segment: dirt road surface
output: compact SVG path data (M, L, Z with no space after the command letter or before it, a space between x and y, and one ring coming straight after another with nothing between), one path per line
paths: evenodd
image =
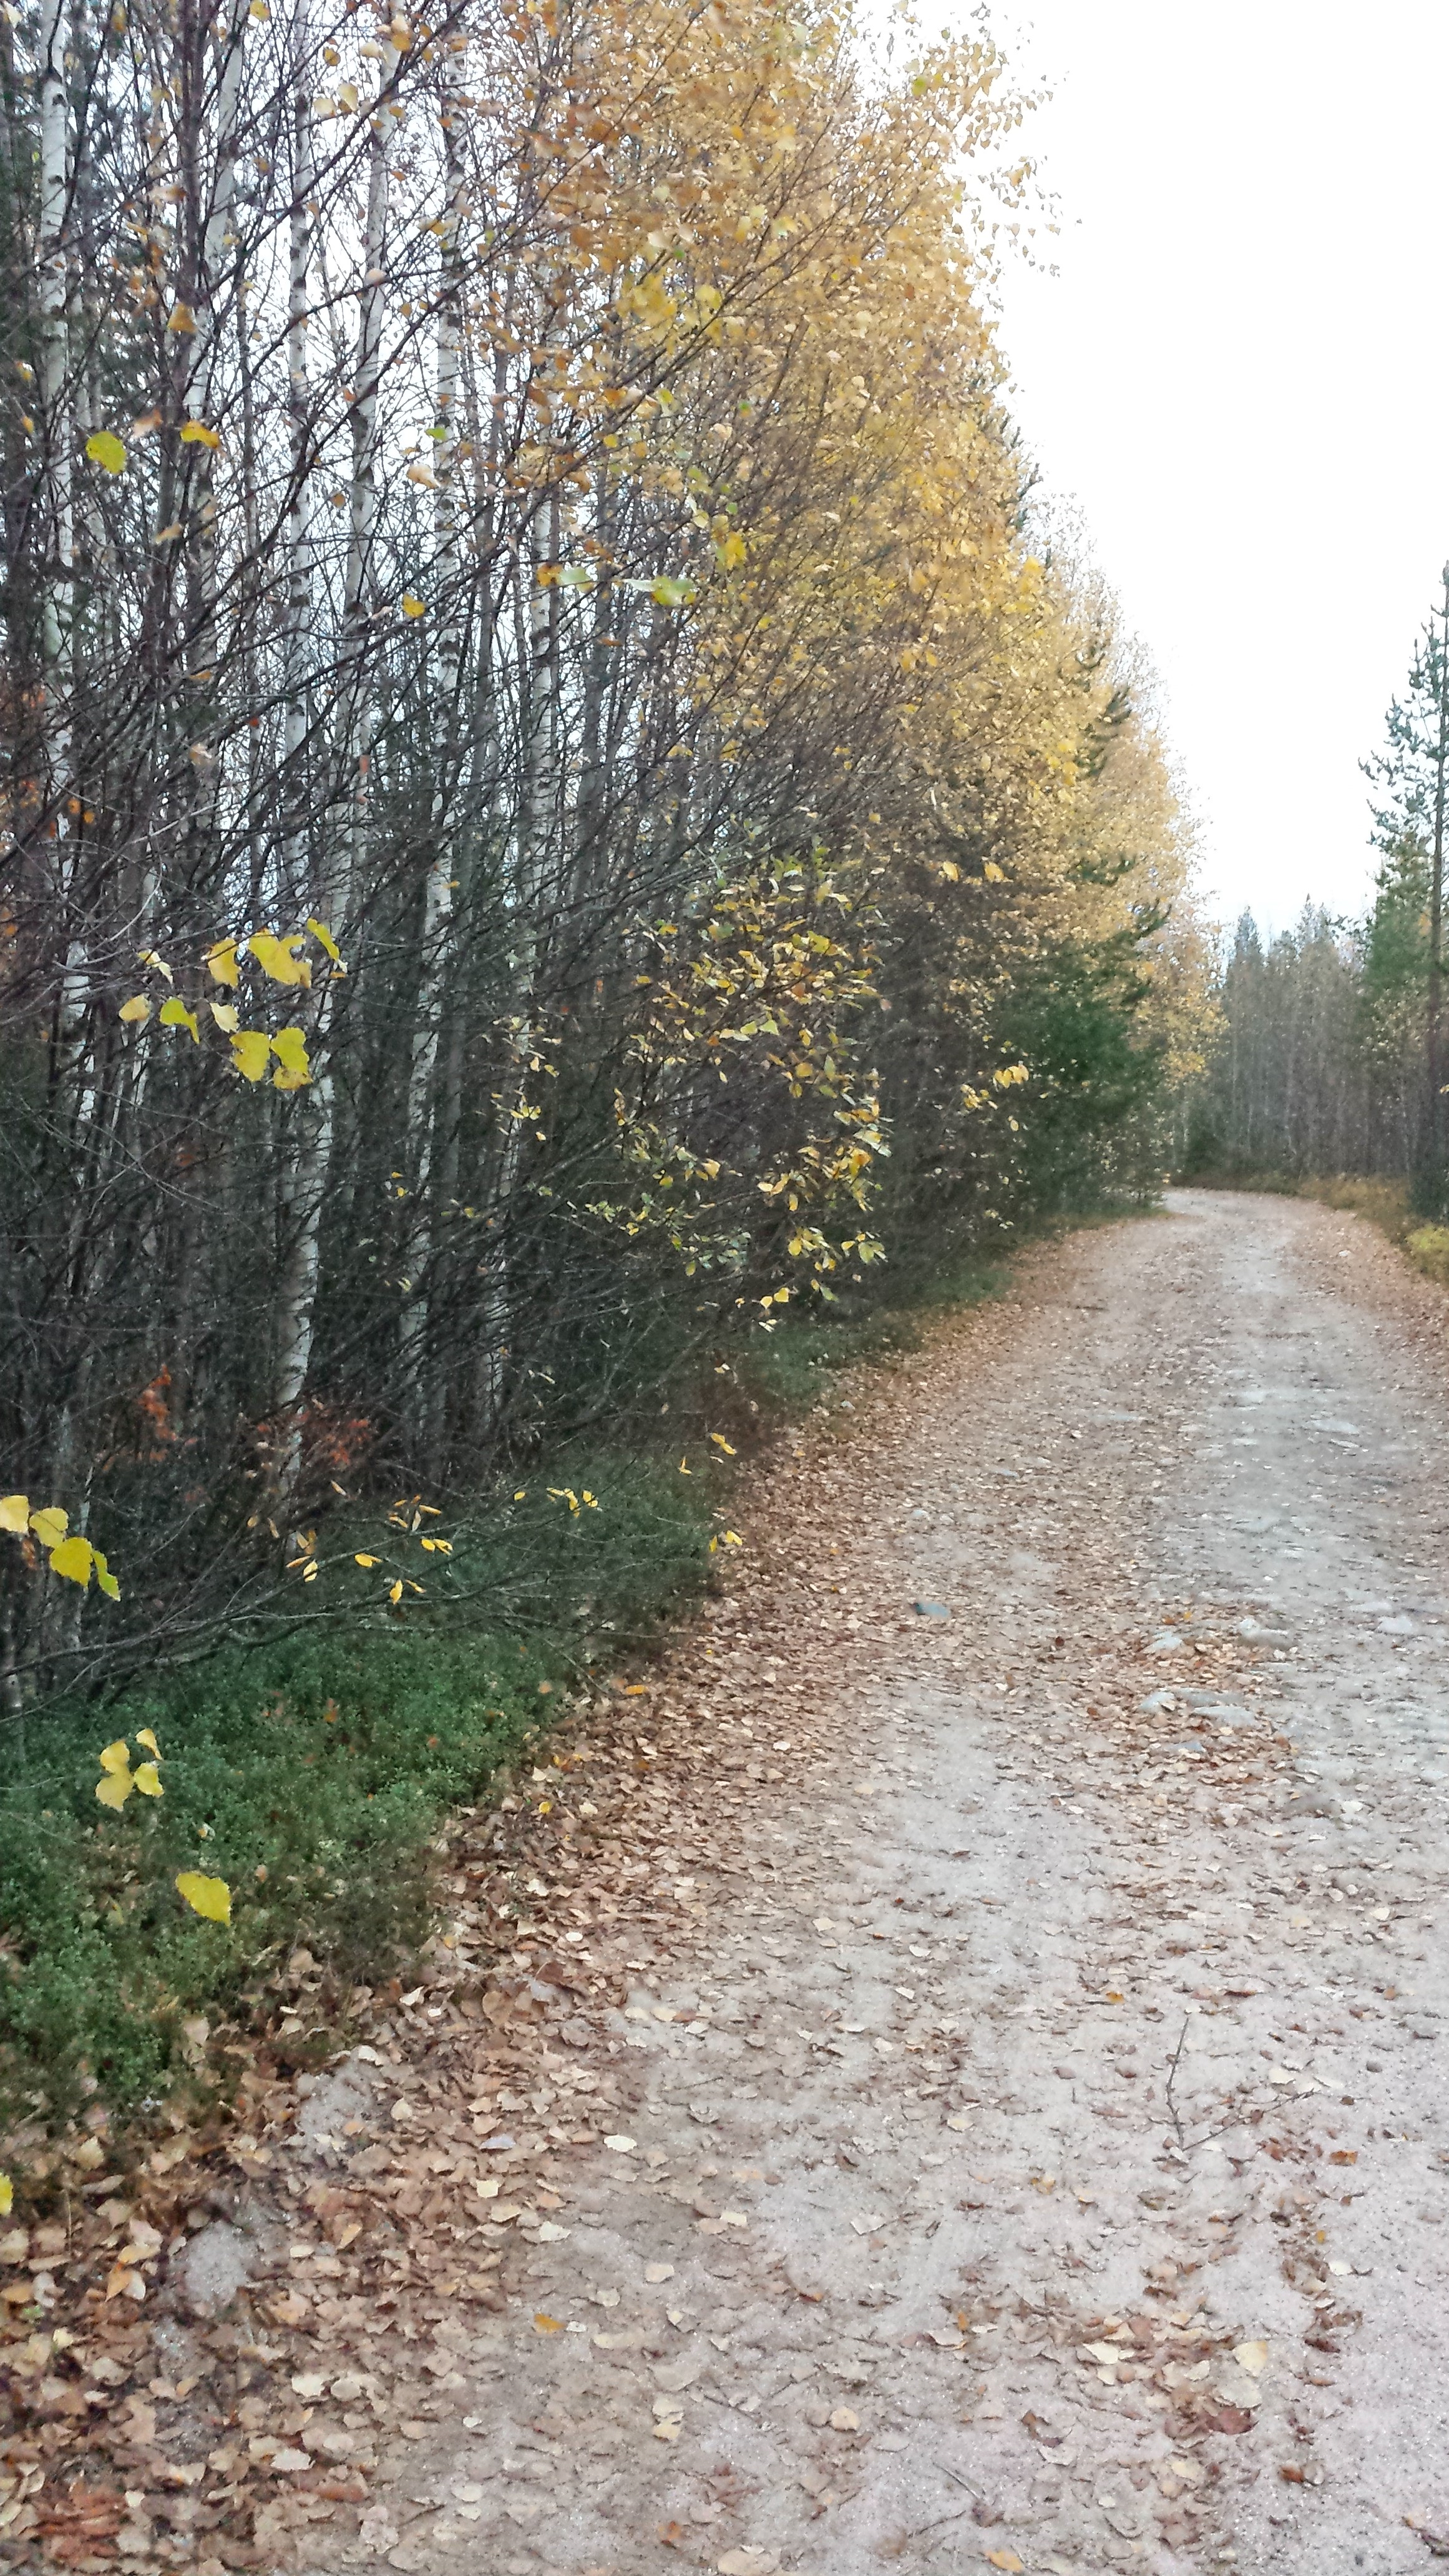
M1160 1217L1083 1234L1024 1260L1007 1300L947 1326L894 1373L860 1372L741 1494L731 1584L644 1692L579 1712L541 1789L553 1862L529 1882L480 1817L453 1853L463 1960L507 1871L538 1915L476 2009L446 1979L400 2005L372 2065L326 2080L275 2159L296 2203L294 2417L257 2533L278 2567L524 2576L1012 2571L1406 2576L1449 2552L1449 2136L1445 2117L1446 1411L1449 1306L1357 1219L1282 1199L1178 1192ZM354 2243L337 2212L384 2212Z

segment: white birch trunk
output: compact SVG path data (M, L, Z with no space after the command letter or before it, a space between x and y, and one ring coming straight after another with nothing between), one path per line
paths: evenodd
M287 584L284 647L282 909L283 928L305 913L313 893L310 848L313 835L306 787L311 707L310 676L313 567L309 330L315 182L309 24L304 7L299 7L293 34L293 144L287 356L291 480L285 537ZM311 1359L319 1266L321 1210L330 1155L334 1110L334 1087L319 1045L322 986L309 1031L316 1054L312 1084L280 1099L283 1257L278 1302L273 1407L277 1428L273 1481L281 1503L291 1498L301 1463L301 1404Z
M436 347L434 473L435 482L433 587L436 603L438 714L429 857L425 882L418 1006L410 1070L408 1117L410 1185L413 1216L406 1261L413 1274L426 1268L440 1210L429 1224L428 1195L433 1173L438 1055L451 968L456 839L451 809L458 782L458 712L461 645L461 534L458 472L460 357L463 317L462 245L467 206L457 126L464 74L465 42L459 37L448 40L444 70L444 147L445 195ZM414 1366L427 1333L427 1292L416 1276L403 1315L404 1356Z
M213 427L223 360L224 276L233 259L239 116L249 0L235 0L215 33L223 56L216 97L212 181L202 236L191 365L184 398L189 418ZM215 468L213 451L202 443L193 449L202 615L193 650L193 669L200 674L213 671L218 657ZM212 772L207 803L214 806L219 779Z
M43 727L46 798L52 825L54 859L52 877L62 906L69 911L76 895L68 805L72 751L68 676L74 603L72 429L69 370L67 225L70 179L66 69L65 0L43 0L37 69L39 138L38 211L36 245L39 381L44 446L42 523L47 551L42 598ZM60 1003L61 1042L68 1076L78 1089L76 1105L84 1121L90 1105L89 1084L80 1067L89 982L89 956L82 929L73 919L68 926Z
M306 853L309 820L306 775L310 722L310 635L313 577L312 435L308 349L315 204L315 177L309 22L304 4L298 6L294 29L292 203L290 237L287 360L291 481L285 531L286 580L283 787L285 814L283 841L283 909L299 908L307 880Z
M400 59L391 44L384 41L370 141L355 375L351 420L353 451L343 615L343 692L344 758L350 771L343 890L332 929L340 934L349 924L355 891L365 875L370 799L372 693L368 657L368 609L375 585L378 507L378 425L380 358L390 186L389 154L403 115L387 97Z
M49 557L43 607L43 644L48 691L56 687L71 616L73 573L71 427L69 418L66 237L70 179L65 64L65 0L45 0L39 38L39 122L38 221L36 254L39 319L40 394L43 416ZM51 756L63 781L69 746L54 730L58 711L47 706Z

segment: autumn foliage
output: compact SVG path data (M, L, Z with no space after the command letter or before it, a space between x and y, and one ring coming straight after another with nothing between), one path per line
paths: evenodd
M58 1501L122 1576L119 1604L3 1555L11 1706L51 1681L240 1634L316 1585L330 1515L485 1491L509 1458L605 1411L623 1421L696 1346L715 1351L1102 1182L1150 1188L1160 1165L1153 1087L1192 1058L1201 974L1181 900L1185 847L1162 751L1101 590L1036 524L988 318L997 221L1030 184L1009 159L1020 108L983 33L906 60L873 54L847 17L742 0L464 1L429 21L347 2L232 0L215 16L145 1L84 24L45 0L12 30L4 234L8 581L5 978L6 1482ZM415 1597L352 1538L374 1607Z

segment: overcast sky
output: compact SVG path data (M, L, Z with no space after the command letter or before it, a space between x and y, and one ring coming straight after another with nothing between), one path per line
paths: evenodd
M1449 17L1442 0L1380 0L1373 11L1300 0L999 0L992 22L1017 67L1049 78L1055 94L1027 129L1044 181L1062 201L1053 277L1016 264L1005 279L1002 333L1020 423L1052 492L1077 501L1096 555L1163 677L1170 733L1203 826L1204 882L1220 918L1248 903L1277 927L1310 895L1344 911L1362 905L1371 874L1360 758L1374 748L1449 551Z

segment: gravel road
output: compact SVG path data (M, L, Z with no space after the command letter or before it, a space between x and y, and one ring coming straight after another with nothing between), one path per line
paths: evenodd
M1396 2576L1449 2553L1449 2126L1445 2126L1446 1454L1449 1304L1360 1221L1302 1201L1178 1192L1160 1217L1082 1233L1023 1260L1008 1298L944 1327L896 1370L857 1373L741 1494L739 1569L646 1694L580 1716L561 1804L585 1841L574 1909L577 1971L618 1969L610 2006L554 1996L537 1942L514 1954L548 2005L429 2058L400 2044L383 2080L449 2150L497 2304L394 2299L370 2346L378 2438L364 2513L321 2509L280 2555L292 2566L536 2576L1006 2571ZM326 2452L327 2403L296 2438Z

